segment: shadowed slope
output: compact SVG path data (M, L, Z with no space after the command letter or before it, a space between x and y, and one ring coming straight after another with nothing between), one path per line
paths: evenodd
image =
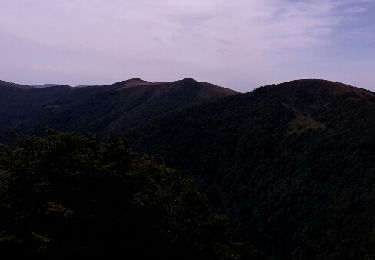
M55 86L44 88L35 88L2 82L0 84L0 127L0 136L4 134L9 128L15 128L21 132L36 133L41 133L46 126L62 130L67 130L79 132L96 132L121 131L128 128L182 109L214 100L230 95L236 94L236 92L206 83L200 83L190 79L185 79L180 81L168 83L154 83L146 82L140 79L133 79L105 86L93 86L72 88L68 86Z
M139 150L151 153L195 179L209 197L211 204L235 217L238 237L247 239L256 246L260 258L275 259L363 259L375 257L373 244L375 240L375 174L375 97L372 92L337 83L320 80L301 80L259 88L250 93L226 98L165 118L146 127L129 133L129 138Z

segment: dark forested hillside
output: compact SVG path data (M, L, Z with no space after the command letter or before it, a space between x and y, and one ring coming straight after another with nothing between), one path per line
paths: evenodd
M32 257L52 258L75 257L91 257L133 259L213 259L239 259L240 255L238 249L246 247L232 244L226 218L210 210L205 199L190 182L171 169L156 163L145 156L135 154L129 148L125 140L112 136L102 140L94 136L80 136L50 132L45 138L20 138L13 146L0 145L0 250L3 258Z
M5 132L8 127L15 127L24 132L38 133L46 126L79 132L127 131L130 144L140 152L146 152L194 180L208 197L208 202L233 221L234 240L230 237L225 218L212 212L192 184L168 168L130 151L123 139L110 139L103 142L95 137L53 133L44 138L26 138L11 146L0 146L0 247L3 252L48 256L68 254L75 255L98 255L106 252L121 253L125 256L136 253L141 257L155 256L169 259L375 259L375 96L372 92L337 83L320 80L302 80L262 87L250 93L235 95L232 91L189 79L171 83L151 83L136 79L110 85L75 88L59 85L46 88L35 88L0 82L0 130Z
M371 92L342 84L319 80L301 80L282 84L263 87L247 94L229 97L161 119L148 126L129 133L129 139L138 150L152 153L170 165L193 177L216 207L234 217L236 234L254 245L260 259L375 259L375 96Z
M4 140L7 130L14 128L21 132L34 133L41 133L46 126L62 130L68 130L78 132L97 132L120 131L128 128L165 115L171 112L210 101L236 93L237 92L207 83L199 83L192 79L185 79L180 81L168 83L152 83L143 81L139 79L133 79L126 81L107 86L71 87L67 86L53 85L49 87L39 88L14 84L0 81L0 140Z

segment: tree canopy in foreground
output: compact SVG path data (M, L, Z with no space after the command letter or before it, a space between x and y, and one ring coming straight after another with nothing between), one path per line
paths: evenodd
M196 189L189 180L184 179L173 170L154 162L149 158L132 152L124 139L110 136L103 141L95 136L78 136L66 133L50 132L44 138L26 137L19 138L15 144L0 146L0 249L2 254L52 256L90 256L107 255L134 256L138 258L155 257L162 259L237 259L228 232L226 218L211 211L207 205L205 199Z

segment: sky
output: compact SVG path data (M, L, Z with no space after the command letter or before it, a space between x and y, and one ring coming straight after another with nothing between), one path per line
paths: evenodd
M347 83L359 87L375 90L375 4L374 0L173 0L0 0L0 79L21 84L42 84L47 83L76 85L89 84L109 84L135 77L150 81L173 81L189 77L245 92L260 86L305 78L319 78Z

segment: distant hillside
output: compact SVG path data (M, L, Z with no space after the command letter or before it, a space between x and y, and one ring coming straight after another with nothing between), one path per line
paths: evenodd
M128 134L129 139L138 150L150 153L195 179L199 183L213 205L235 218L237 236L250 241L257 251L259 259L375 259L375 97L372 92L337 83L320 80L299 80L278 85L266 86L247 94L232 96L169 116Z
M0 136L4 137L8 129L14 128L21 132L34 133L40 133L46 126L57 129L79 132L98 132L121 131L128 128L182 109L214 100L230 95L236 94L236 92L207 83L200 83L192 79L185 79L180 81L168 83L151 83L136 78L111 85L82 87L73 88L69 86L56 85L39 88L14 84L0 81Z
M44 84L42 85L32 85L33 88L47 88L55 86L59 86L59 84Z
M3 88L12 88L23 89L27 89L32 88L32 86L22 85L10 82L2 81L0 79L0 87Z

